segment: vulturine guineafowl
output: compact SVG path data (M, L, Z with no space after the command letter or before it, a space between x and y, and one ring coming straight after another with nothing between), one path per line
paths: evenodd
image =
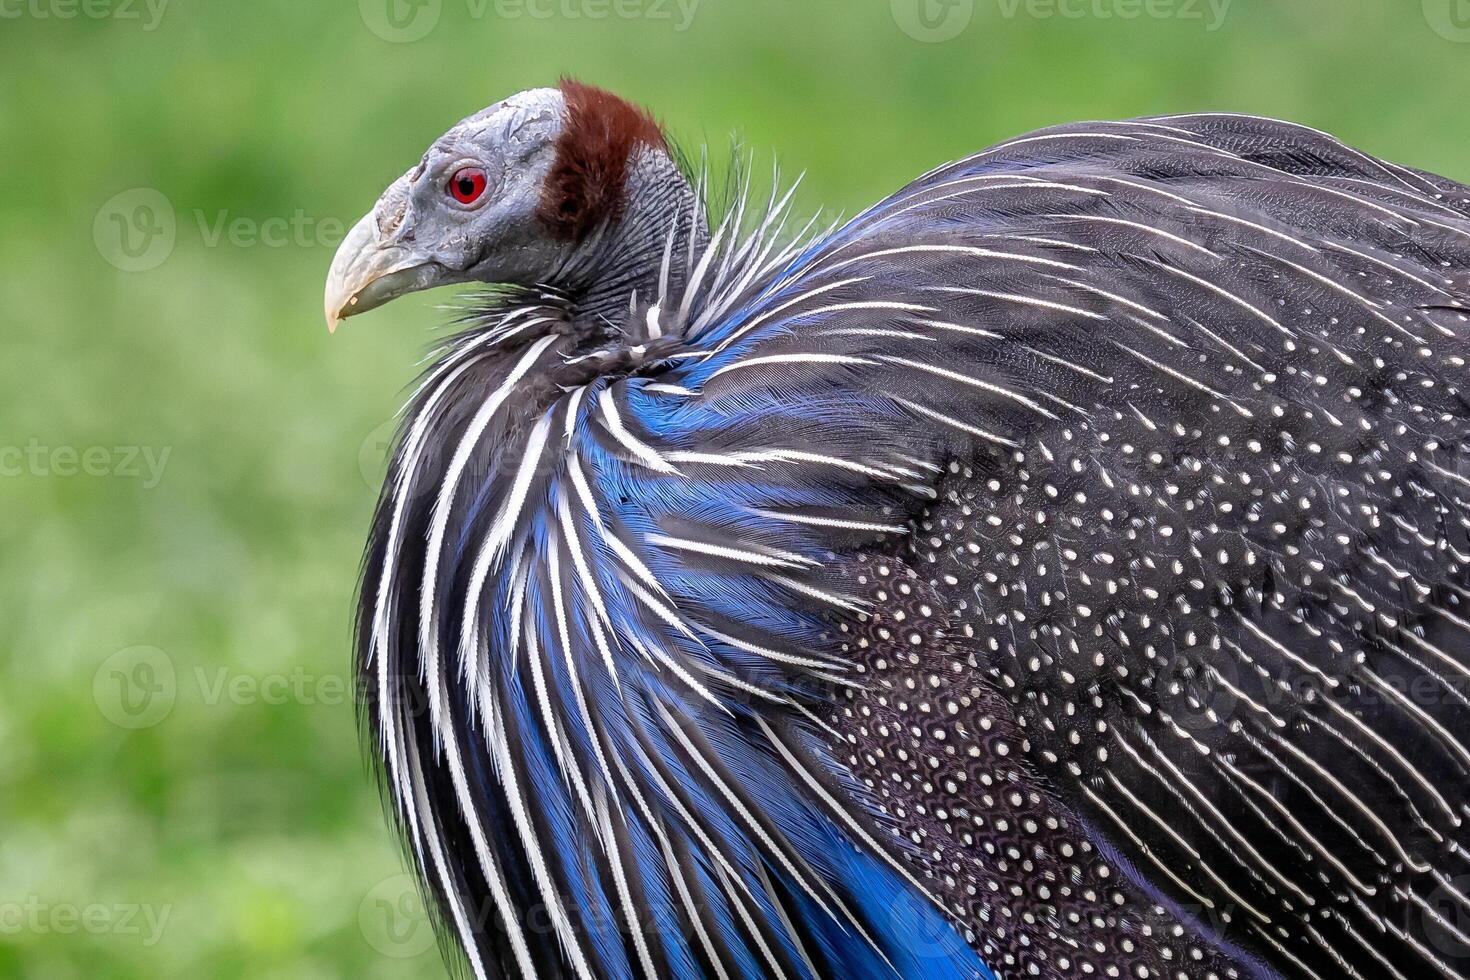
M716 216L650 116L605 91L570 81L510 97L450 128L353 229L333 262L325 297L328 322L446 283L486 283L410 398L367 548L357 631L366 725L391 804L458 965L476 978L1420 978L1470 976L1470 402L1470 188L1372 157L1302 126L1219 112L1064 126L1021 137L936 169L830 231L783 231L790 195Z

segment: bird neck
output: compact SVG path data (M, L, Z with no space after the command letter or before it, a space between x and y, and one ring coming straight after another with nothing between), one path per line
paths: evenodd
M682 295L693 265L708 244L709 236L703 205L683 174L664 150L640 145L629 162L623 204L616 216L595 231L580 245L554 285L568 296L578 318L602 325L623 325L631 311L641 318L648 308L670 296Z

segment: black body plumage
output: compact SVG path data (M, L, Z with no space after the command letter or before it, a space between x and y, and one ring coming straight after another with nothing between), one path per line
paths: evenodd
M756 236L681 234L670 294L634 298L626 322L591 324L559 293L506 293L450 344L410 405L367 555L359 636L368 720L397 815L446 921L479 976L864 976L1392 978L1470 977L1470 401L1470 188L1372 158L1313 130L1249 117L1209 114L1048 129L933 171L838 229L783 252Z

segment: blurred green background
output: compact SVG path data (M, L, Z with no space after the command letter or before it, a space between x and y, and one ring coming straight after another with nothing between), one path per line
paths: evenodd
M1291 117L1401 162L1469 180L1470 4L1463 0L852 0L835 4L709 0L345 0L325 3L146 0L0 0L0 731L0 976L33 979L105 977L424 978L443 974L360 758L347 673L352 589L391 418L435 326L443 296L407 298L328 339L320 314L321 279L341 232L453 121L508 93L571 73L649 104L683 142L728 147L730 135L806 174L801 205L850 213L939 162L1039 126L1075 119L1219 108Z

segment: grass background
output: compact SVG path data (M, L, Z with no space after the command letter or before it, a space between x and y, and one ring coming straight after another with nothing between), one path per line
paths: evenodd
M1232 0L1220 22L1203 0L1064 0L1069 18L1049 0L854 0L828 3L697 1L690 20L671 0L424 0L433 30L409 43L381 37L388 3L410 16L409 0L234 3L170 0L159 15L134 0L0 0L0 676L0 976L44 980L99 977L380 978L440 975L361 762L346 681L352 584L381 466L384 427L415 371L442 297L409 297L329 338L320 321L321 281L340 232L450 123L507 93L572 73L649 104L683 142L727 145L731 133L806 175L801 203L850 213L936 163L1033 128L1066 120L1220 108L1292 117L1404 163L1469 180L1470 5L1463 0ZM145 271L118 269L112 198L137 187L173 213L175 245ZM918 3L963 29L942 43L916 40ZM93 453L93 473L68 474L68 452ZM249 239L294 220L297 229L269 242ZM153 480L141 454L165 465ZM215 236L221 217L240 232Z

